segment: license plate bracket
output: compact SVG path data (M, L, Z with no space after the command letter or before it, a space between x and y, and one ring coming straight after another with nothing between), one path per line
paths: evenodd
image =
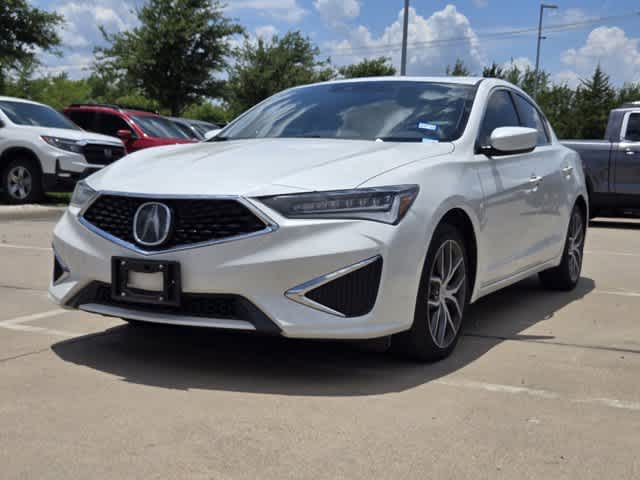
M172 261L150 260L133 259L124 257L112 257L112 266L111 296L114 301L143 304L176 307L180 306L181 286L180 263ZM162 275L161 290L151 291L133 287L128 283L132 272L136 274Z

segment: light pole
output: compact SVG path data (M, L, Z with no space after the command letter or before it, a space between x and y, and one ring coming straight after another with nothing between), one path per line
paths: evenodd
M401 76L406 76L407 49L408 25L409 11L409 0L405 0L404 13L403 34L402 45L401 68Z
M534 99L537 99L538 88L539 80L538 76L540 56L541 40L546 38L542 36L542 27L543 15L544 9L556 9L559 7L557 5L549 4L540 4L538 32L537 45L536 58L534 82L534 88L533 95Z

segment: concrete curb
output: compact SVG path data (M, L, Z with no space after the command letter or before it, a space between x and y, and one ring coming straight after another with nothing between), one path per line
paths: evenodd
M0 220L2 221L39 219L40 220L57 220L64 212L66 208L66 205L11 205L0 205Z

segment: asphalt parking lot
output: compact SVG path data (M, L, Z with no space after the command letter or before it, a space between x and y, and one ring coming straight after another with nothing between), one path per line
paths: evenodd
M467 478L640 479L640 221L603 219L594 223L588 235L583 276L576 292L552 294L541 289L535 277L482 300L470 309L465 334L452 358L433 365L412 364L353 345L325 342L310 342L168 327L135 328L113 319L56 309L45 297L51 266L50 235L54 220L0 220L0 477L49 479L180 478L200 479L367 478Z

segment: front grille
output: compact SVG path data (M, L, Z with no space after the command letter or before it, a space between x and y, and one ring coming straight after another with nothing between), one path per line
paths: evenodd
M163 250L176 247L226 239L257 232L265 229L267 225L242 204L236 200L222 199L152 199L168 206L171 211L173 219L170 233L165 243L152 247L144 246L148 250ZM93 202L83 216L85 220L101 230L119 239L132 244L136 243L133 233L133 218L139 206L151 200L146 198L111 195L103 195Z
M123 157L126 153L124 148L105 144L88 144L84 147L83 152L87 163L98 165L108 165Z
M202 318L247 321L253 325L259 332L277 334L280 330L265 314L248 300L240 295L226 294L206 294L182 293L180 297L180 305L176 307L159 305L137 304L113 299L111 295L111 285L101 282L92 282L70 301L67 305L76 308L88 304L96 304L124 308L134 312L194 317Z
M382 269L382 257L361 268L314 289L306 293L306 297L318 303L343 314L347 317L355 317L364 315L370 312L373 308L377 297Z

